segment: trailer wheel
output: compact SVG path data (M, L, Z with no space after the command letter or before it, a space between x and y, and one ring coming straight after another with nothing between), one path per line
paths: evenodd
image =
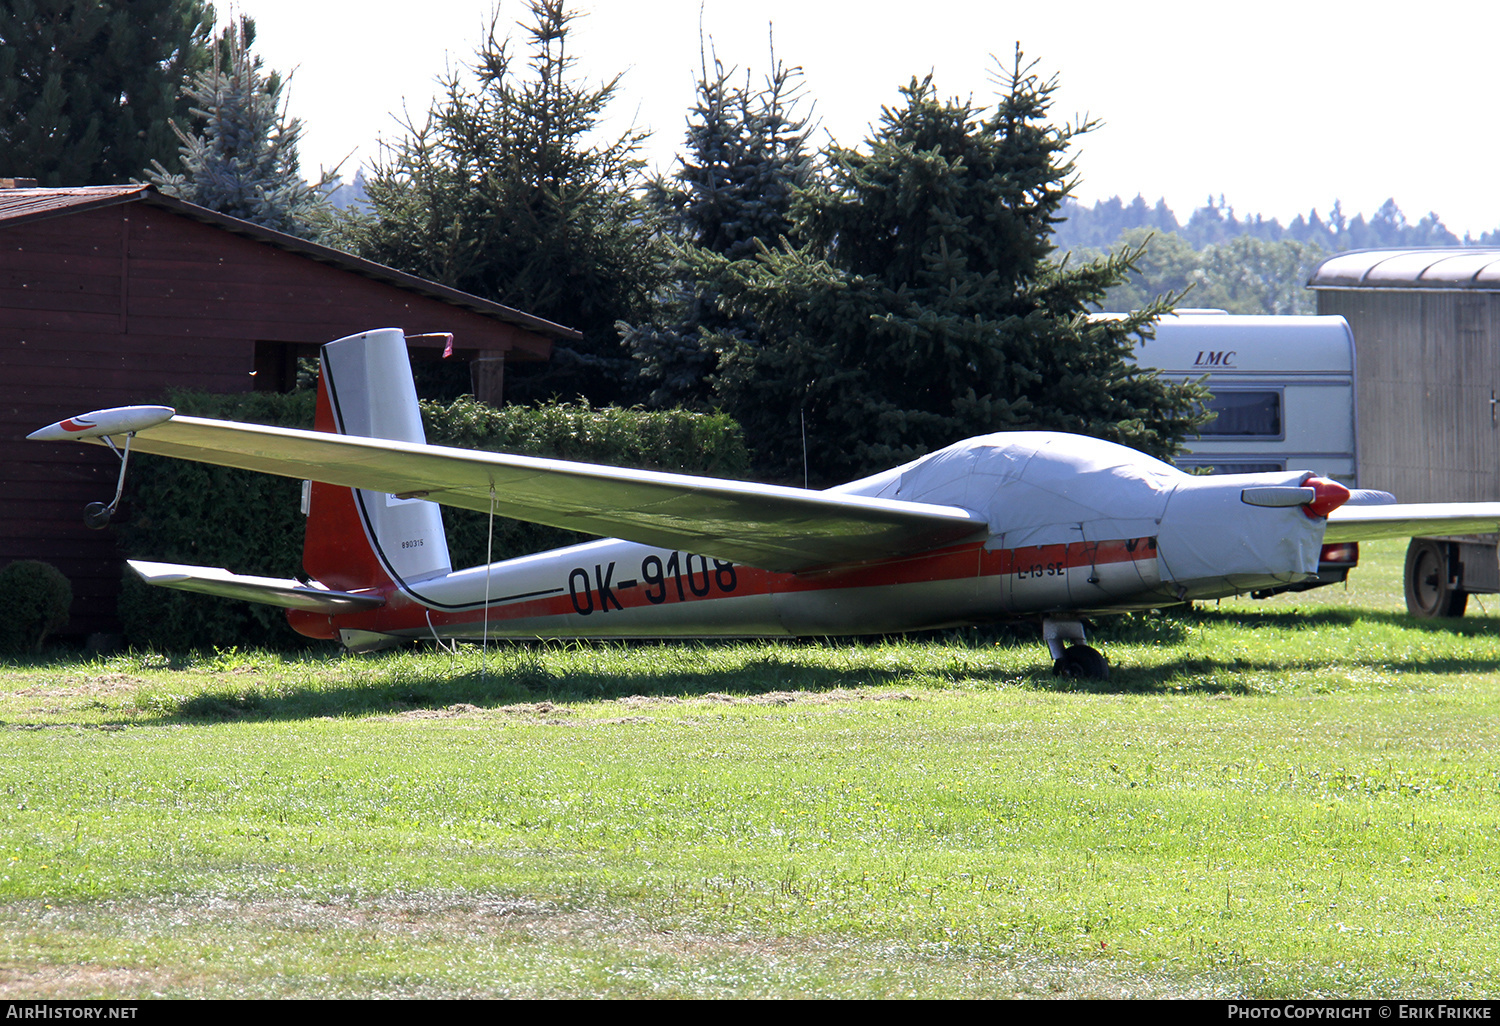
M1409 614L1420 619L1462 616L1467 605L1467 593L1452 586L1448 545L1431 539L1415 538L1410 543L1406 558L1404 575L1406 603Z

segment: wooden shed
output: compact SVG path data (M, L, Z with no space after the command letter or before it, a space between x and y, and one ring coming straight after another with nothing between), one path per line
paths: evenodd
M1343 315L1353 331L1357 357L1359 485L1389 491L1408 502L1500 500L1500 249L1466 247L1359 251L1332 256L1317 268L1308 284L1317 294L1318 313Z
M1500 248L1455 247L1358 251L1330 257L1313 273L1308 286L1316 292L1319 313L1344 315L1356 340L1361 486L1389 490L1404 502L1500 501ZM1408 611L1421 618L1461 616L1469 594L1500 592L1499 535L1463 535L1412 539L1403 574Z
M87 531L80 512L87 502L111 499L119 462L104 449L25 442L27 432L62 417L109 406L156 402L172 386L219 392L289 389L300 357L316 355L318 345L357 331L396 325L409 334L452 333L455 358L468 360L477 396L499 402L505 362L547 360L553 341L579 338L574 330L299 238L288 236L162 195L149 185L54 189L0 187L0 566L21 557L51 561L71 579L75 592L72 634L113 631L121 565L111 533ZM444 339L413 340L414 358L441 356Z

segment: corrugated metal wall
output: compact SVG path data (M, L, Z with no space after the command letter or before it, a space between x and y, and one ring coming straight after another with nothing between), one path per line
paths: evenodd
M1389 490L1405 502L1500 500L1500 427L1492 398L1500 388L1500 292L1382 288L1318 290L1318 313L1344 315L1354 333L1357 357L1360 460L1359 479L1362 486Z

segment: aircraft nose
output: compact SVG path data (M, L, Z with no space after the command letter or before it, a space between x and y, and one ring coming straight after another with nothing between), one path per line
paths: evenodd
M1311 518L1327 517L1331 512L1346 503L1350 498L1351 494L1348 488L1336 481L1319 477L1311 476L1303 482L1303 488L1312 488L1315 497L1303 505L1304 513Z
M1300 472L1195 477L1181 483L1170 496L1158 533L1158 553L1164 577L1185 588L1184 597L1210 597L1298 582L1316 574L1326 523L1321 514L1308 512L1315 504L1318 510L1334 507L1348 495L1336 482L1314 482L1312 472Z

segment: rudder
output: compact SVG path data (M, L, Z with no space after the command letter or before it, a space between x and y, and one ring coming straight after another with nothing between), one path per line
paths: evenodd
M428 501L312 482L308 487L303 562L305 571L314 579L334 589L352 591L427 579L452 572L440 506ZM315 430L425 444L425 438L404 333L396 327L357 333L322 346Z

